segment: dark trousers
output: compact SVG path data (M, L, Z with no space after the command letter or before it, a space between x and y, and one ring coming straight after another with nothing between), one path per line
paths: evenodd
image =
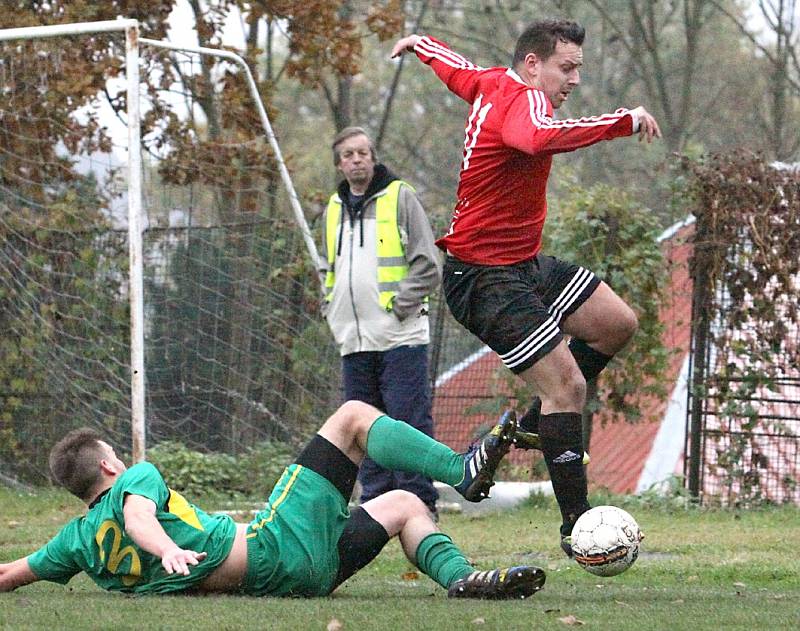
M433 422L431 414L431 394L428 373L427 345L403 346L385 352L359 352L343 356L343 379L346 400L358 400L371 404L395 419L404 421L429 436L433 436ZM409 473L384 469L368 458L364 458L358 477L362 487L361 502L368 501L389 490L402 489L414 493L433 511L438 494L430 479L416 473ZM398 449L405 448L398 444Z

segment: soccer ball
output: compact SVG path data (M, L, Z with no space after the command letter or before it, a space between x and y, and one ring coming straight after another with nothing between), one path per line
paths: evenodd
M638 557L640 542L643 536L637 523L631 515L622 509L612 506L598 506L582 514L574 525L571 536L571 542L574 558L581 567L593 574L600 576L612 576L620 574L629 568Z

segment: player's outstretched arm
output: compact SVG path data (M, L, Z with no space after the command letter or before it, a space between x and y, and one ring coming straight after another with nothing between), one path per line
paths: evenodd
M401 56L404 52L412 52L416 43L420 40L420 35L412 34L402 38L396 42L392 49L391 56L392 58Z
M17 560L10 563L0 564L0 592L8 592L25 585L38 581L39 579L30 568L27 557Z
M169 574L178 573L186 576L190 574L189 565L196 565L206 557L206 553L182 549L170 538L156 518L156 504L148 498L131 494L126 496L123 511L125 521L124 528L129 535L140 548L160 558L165 571Z

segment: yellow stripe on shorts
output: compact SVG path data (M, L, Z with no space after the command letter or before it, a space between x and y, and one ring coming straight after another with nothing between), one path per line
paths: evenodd
M268 523L272 521L278 507L286 498L299 473L303 469L303 465L297 465L289 480L286 485L286 487L276 501L272 504L269 516L263 519L258 523L249 527L253 530L257 530L264 527ZM280 484L288 473L289 469L287 468L279 481L278 486ZM256 536L257 532L251 532L246 535L246 538L252 538Z

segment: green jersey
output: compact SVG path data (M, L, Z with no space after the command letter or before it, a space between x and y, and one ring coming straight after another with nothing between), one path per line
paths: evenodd
M179 494L168 488L160 473L152 464L144 462L135 465L120 475L112 487L94 501L85 515L71 521L46 545L28 557L30 568L38 578L63 584L80 571L86 572L93 581L106 590L141 593L168 592L183 590L196 586L227 558L234 541L237 526L228 515L209 515L188 502ZM159 558L139 548L124 530L123 501L130 494L142 496L156 503L156 517L168 536L181 548L207 553L207 557L196 566L190 566L190 575L166 574Z

